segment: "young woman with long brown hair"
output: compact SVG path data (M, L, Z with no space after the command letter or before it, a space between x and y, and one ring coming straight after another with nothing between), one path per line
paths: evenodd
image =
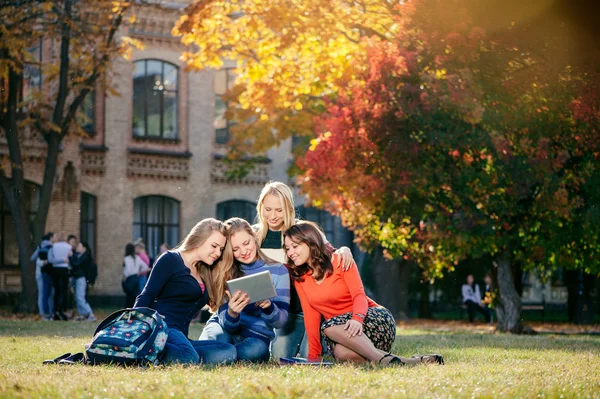
M197 363L216 364L230 363L236 360L236 349L231 345L214 341L199 341L191 340L187 337L190 323L203 306L208 305L215 311L223 301L225 288L222 273L226 273L232 262L231 257L222 256L226 243L226 226L220 221L213 219L205 219L197 223L179 246L162 254L155 262L146 285L135 303L135 307L147 307L157 310L164 318L169 330L162 361L166 363L197 364Z
M442 365L444 361L441 355L433 355L404 358L389 353L395 340L396 328L394 318L389 311L366 296L357 268L353 267L346 271L339 267L341 256L333 254L325 245L321 232L315 224L308 222L300 222L284 231L284 249L289 260L288 266L301 302L308 339L308 358L313 361L320 360L322 352L321 332L324 336L330 353L338 360L361 362L368 361L379 364L395 364L399 365L436 362ZM322 316L326 321L321 323Z

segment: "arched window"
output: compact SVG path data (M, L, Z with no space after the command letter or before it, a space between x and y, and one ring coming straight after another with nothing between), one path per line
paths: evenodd
M229 200L217 204L217 219L224 221L230 218L235 217L239 217L244 219L253 225L256 215L256 204L249 201L241 200Z
M180 240L180 205L179 201L168 197L160 196L145 196L134 199L133 241L142 236L146 246L146 250L151 258L155 258L159 251L159 247L163 242L172 247L178 244Z
M17 239L14 221L6 200L0 190L0 266L5 267L18 267L19 264ZM25 194L24 198L25 204L25 210L28 214L30 221L34 218L39 205L40 190L38 185L34 183L25 181Z
M311 207L298 206L298 215L301 219L311 221L317 223L324 231L327 239L334 247L338 248L342 246L353 247L353 233L343 227L339 218L330 214L326 211Z
M90 246L93 258L97 259L96 246L96 224L97 204L97 200L94 195L81 191L80 210L80 232L81 240L85 241Z
M178 71L177 67L164 61L147 59L134 62L135 68L133 78L133 108L132 129L134 137L176 139L178 135L178 111L177 107L178 91Z

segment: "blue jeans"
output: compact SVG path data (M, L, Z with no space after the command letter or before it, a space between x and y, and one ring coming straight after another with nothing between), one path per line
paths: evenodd
M197 341L190 340L179 330L175 328L169 328L167 340L162 357L162 362L168 364L186 364L190 365L199 364L232 364L236 359L236 350L232 345L220 342L203 340Z
M241 361L257 362L265 362L269 360L269 346L267 343L260 339L252 337L243 337L237 334L231 334L225 331L219 323L208 323L204 328L200 337L201 341L207 339L229 344L233 344L237 353L237 359Z
M75 298L78 314L84 316L88 316L93 313L93 312L89 304L86 300L87 281L85 277L79 277L73 279L73 285L75 293Z
M272 342L271 347L272 358L277 361L282 357L287 357L287 358L299 356L305 358L308 356L308 350L307 337L305 333L304 318L304 314L293 314L289 313L287 322L284 327L275 330L276 335L276 339Z
M41 295L41 303L38 295L38 306L40 306L40 314L43 313L47 317L54 315L54 295L53 280L51 275L47 273L41 273L42 286Z
M138 293L136 296L140 294L143 290L145 286L148 279L148 277L147 275L143 275L138 277Z

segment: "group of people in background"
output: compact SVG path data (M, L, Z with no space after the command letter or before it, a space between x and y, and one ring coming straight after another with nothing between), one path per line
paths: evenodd
M386 365L401 365L423 363L444 363L441 355L418 355L408 358L395 355L390 352L395 338L396 324L390 312L366 296L354 259L348 248L334 249L316 223L296 220L292 190L284 183L272 182L264 187L257 203L258 224L252 226L244 219L234 218L224 221L208 218L197 223L178 246L159 255L151 268L147 281L133 306L153 308L163 316L168 327L168 336L162 358L163 363L198 364L228 364L235 361L258 362L296 356L307 357L309 361L320 361L325 353L322 341L334 360L364 362ZM247 294L241 291L231 292L227 289L227 280L262 272L270 271L277 295L273 298L253 303ZM142 258L130 244L126 248L123 282L125 287L130 276L140 276L148 273ZM189 325L199 311L206 306L213 312L199 339L189 338Z
M152 261L147 252L142 238L140 236L135 243L128 243L125 247L125 254L123 262L123 269L122 288L126 296L125 307L129 308L133 307L136 298L142 291L148 279L148 276L152 267ZM169 250L169 246L165 243L161 243L158 257Z
M462 287L462 301L464 306L466 306L469 320L472 324L474 320L476 312L482 314L486 323L490 323L492 320L492 311L489 306L489 296L492 291L492 280L490 275L487 273L484 279L485 285L485 289L482 297L481 291L479 285L475 283L473 274L468 274L466 282Z
M97 268L94 262L90 246L85 242L80 240L74 235L66 236L62 233L48 232L42 237L42 241L31 256L31 261L36 263L36 277L38 292L38 304L40 319L45 320L60 320L65 321L69 319L67 312L69 301L70 285L73 289L78 316L74 320L82 320L95 321L96 317L86 298L88 283L94 284L97 273Z

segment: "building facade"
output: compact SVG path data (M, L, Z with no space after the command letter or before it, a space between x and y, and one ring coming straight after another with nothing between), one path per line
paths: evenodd
M59 160L59 168L48 219L45 230L76 235L90 244L99 269L98 280L90 293L94 295L122 295L120 283L125 245L139 237L143 238L150 256L155 257L162 242L175 246L199 220L210 216L224 220L235 215L254 222L256 200L264 184L273 179L294 185L286 173L291 159L291 139L266 154L267 161L259 164L244 179L229 181L226 176L227 165L222 161L227 149L229 121L224 116L226 105L220 97L234 81L231 67L220 70L187 71L180 59L184 46L169 33L188 1L162 2L162 8L151 7L136 10L136 22L121 33L143 41L144 50L134 50L132 60L118 59L113 63L113 77L111 87L119 94L106 94L105 88L100 85L90 94L82 111L81 124L88 137L65 137ZM0 218L0 292L16 292L20 290L20 273L17 264L16 240L9 210L1 199ZM42 181L45 143L33 133L23 144L27 159L25 168L29 198L28 209L35 212L38 188ZM296 199L300 215L320 223L334 245L352 245L352 235L342 227L338 219L323 211L303 207L304 199L298 195ZM54 52L58 50L44 44L42 51ZM0 153L7 153L5 142L0 141Z

